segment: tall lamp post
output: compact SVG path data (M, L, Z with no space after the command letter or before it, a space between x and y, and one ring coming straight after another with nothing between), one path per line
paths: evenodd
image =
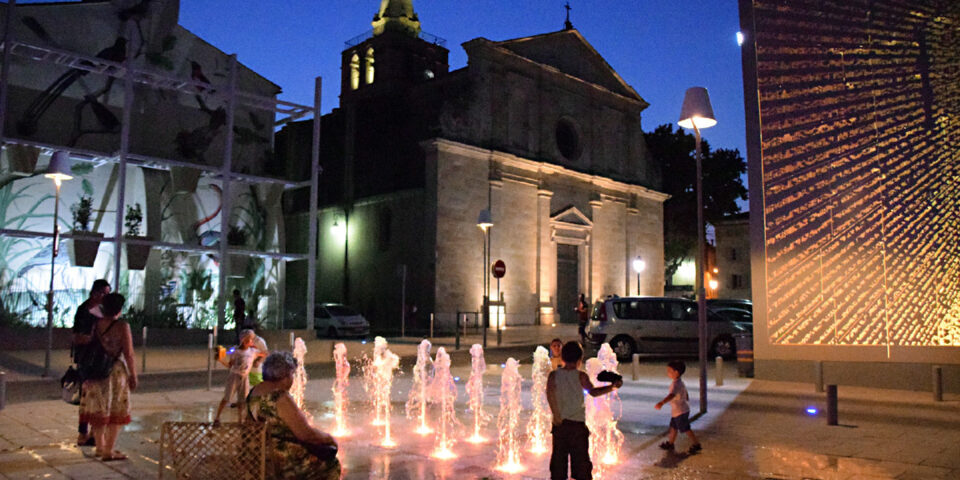
M686 92L678 123L681 127L694 130L695 136L696 183L698 246L698 253L696 259L696 287L698 310L698 343L700 371L700 414L707 412L707 318L704 279L706 262L705 231L703 213L701 129L713 126L717 123L712 108L706 88L702 87L690 87Z
M645 263L641 256L638 255L632 262L633 269L634 269L637 275L637 296L640 296L640 273L645 269Z
M489 209L482 209L478 216L477 225L483 232L483 254L482 261L483 283L483 303L482 307L484 318L483 324L482 345L485 350L487 346L487 332L489 325L489 315L490 311L489 294L489 274L487 268L489 261L489 251L488 247L489 243L489 230L493 225L492 217Z
M62 181L72 179L69 156L68 152L56 151L52 156L44 176L53 180L55 187L55 208L53 218L53 239L49 288L47 296L47 345L45 353L43 377L49 376L53 338L55 260L59 251L59 200Z

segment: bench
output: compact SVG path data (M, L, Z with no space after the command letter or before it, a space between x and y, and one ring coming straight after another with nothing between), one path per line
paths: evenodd
M213 423L191 422L164 422L161 430L159 464L159 478L173 478L177 480L197 479L212 480L261 480L265 478L266 457L266 430L263 424L254 422L244 423L224 423L214 428Z

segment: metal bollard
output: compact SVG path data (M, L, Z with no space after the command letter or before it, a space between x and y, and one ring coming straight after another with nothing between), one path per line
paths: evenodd
M715 382L716 386L723 386L724 382L724 374L723 367L724 365L722 356L717 356L715 359L716 364L715 375L716 377Z
M459 312L455 317L455 350L460 350L460 326L459 321L460 317Z
M207 389L208 391L212 389L212 368L214 340L214 334L210 333L212 334L208 334L208 345L207 364L208 376Z
M147 340L148 327L144 326L142 329L142 364L140 373L144 373L146 369Z
M292 351L295 347L295 333L291 331L289 337L289 342L291 350Z
M837 385L826 385L827 407L827 425L838 425L838 398Z
M824 392L823 369L823 361L818 361L814 363L815 371L815 386L816 392L820 393Z
M0 410L3 410L5 407L5 402L6 400L5 396L6 390L6 375L5 371L0 371Z
M638 381L640 376L640 354L634 353L632 356L632 381Z
M932 385L933 399L935 402L939 402L943 401L942 376L942 366L936 365L932 367Z
M430 313L430 325L429 338L433 338L434 336L434 313Z

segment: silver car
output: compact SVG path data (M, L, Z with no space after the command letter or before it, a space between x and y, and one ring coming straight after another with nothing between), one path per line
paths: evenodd
M316 304L315 311L315 328L318 334L333 338L344 336L352 336L365 337L370 334L370 326L365 317L351 307L345 305L332 303Z
M587 326L585 339L590 347L597 348L603 343L608 343L621 361L629 360L634 353L695 354L698 350L698 331L697 304L691 300L663 297L614 297L595 303L591 319ZM710 356L736 357L735 333L752 333L752 323L734 321L708 310L708 344Z

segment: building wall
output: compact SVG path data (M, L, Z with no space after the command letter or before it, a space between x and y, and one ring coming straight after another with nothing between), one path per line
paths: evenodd
M750 276L750 259L749 220L741 221L726 221L720 222L715 226L716 244L716 263L718 270L718 286L717 297L732 299L751 299ZM739 276L740 287L735 287L733 276Z
M774 377L792 363L807 369L812 361L832 361L837 369L884 368L897 363L960 363L960 248L957 216L960 211L960 187L956 180L960 165L960 72L954 67L960 59L960 4L917 0L830 3L741 0L741 26L746 36L743 53L749 165L755 349L758 375ZM911 376L930 368L892 369L886 384L915 385Z

